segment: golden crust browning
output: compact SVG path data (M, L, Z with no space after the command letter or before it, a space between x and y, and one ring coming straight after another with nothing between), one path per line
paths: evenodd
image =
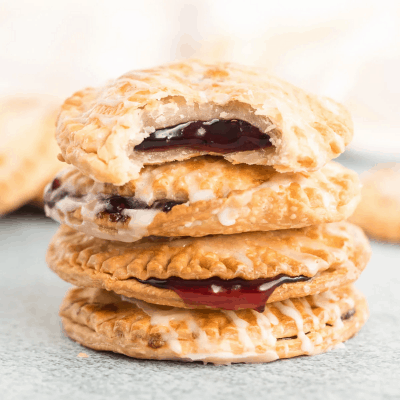
M71 195L56 203L53 209L46 208L48 215L59 221L85 233L106 239L133 242L145 236L189 236L196 237L214 234L231 234L249 231L267 231L281 229L297 228L327 222L332 222L345 219L353 213L359 199L360 185L357 174L332 161L319 171L307 173L281 174L268 167L241 165L234 166L225 160L209 157L201 157L181 162L175 162L159 166L148 166L143 169L138 179L120 187L96 182L82 174L75 168L66 169L58 176L62 184L59 191L68 191ZM155 201L166 199L185 203L173 207L169 212L153 210L144 210L134 211L131 218L128 210L124 211L126 217L124 221L114 222L99 212L98 199L115 195L132 197L150 205ZM79 198L74 202L74 196Z
M263 314L250 310L227 312L220 310L183 310L167 307L154 306L139 301L131 303L123 300L116 294L99 289L71 289L64 300L60 311L65 331L70 337L85 346L95 349L113 351L137 358L211 362L217 364L229 364L233 362L264 362L301 355L321 353L354 336L366 321L368 314L365 298L352 287L342 287L324 294L268 305Z
M370 254L369 243L360 229L346 222L314 226L296 230L275 231L263 233L256 232L226 236L207 237L199 239L187 238L168 241L145 239L138 243L132 244L114 242L87 236L65 226L61 227L49 246L47 261L51 269L63 279L75 285L102 288L133 298L140 299L152 303L187 308L194 307L186 304L173 290L161 289L139 282L135 278L143 280L150 278L166 279L175 276L185 279L206 279L212 277L219 277L223 279L243 278L248 280L274 277L282 273L291 276L303 275L313 277L310 281L285 284L276 289L268 301L271 302L318 293L352 282L357 279L369 260ZM197 308L205 308L201 304Z
M312 95L262 70L229 63L207 64L193 59L145 70L131 71L101 88L88 88L78 92L65 101L57 124L57 139L64 160L76 166L85 174L98 181L122 185L138 177L140 169L147 164L157 164L194 157L208 153L188 149L145 153L136 152L132 149L155 130L194 120L208 121L214 119L242 119L254 125L271 136L273 148L233 153L223 156L230 162L273 166L278 172L295 172L316 170L341 153L352 138L353 130L350 115L343 106L330 99Z

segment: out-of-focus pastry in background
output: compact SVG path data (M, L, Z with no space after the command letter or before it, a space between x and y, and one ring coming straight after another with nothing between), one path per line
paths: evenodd
M350 220L364 229L368 235L379 240L394 242L400 242L400 164L392 163L379 164L362 176L363 180L362 199L356 211Z
M44 186L49 182L56 172L62 168L63 164L57 159L58 149L54 136L55 124L60 103L56 97L46 95L28 94L26 95L13 95L0 97L0 215L6 214L33 200L41 201Z

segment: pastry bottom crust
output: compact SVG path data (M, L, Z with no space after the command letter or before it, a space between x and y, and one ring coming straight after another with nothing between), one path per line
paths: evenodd
M260 314L252 310L231 311L217 310L191 310L151 305L141 301L133 300L127 301L117 294L100 289L84 288L74 288L69 291L62 304L60 313L66 334L72 339L89 348L110 351L141 359L149 359L210 362L216 364L228 364L240 362L268 362L283 358L318 354L329 350L352 337L361 329L368 317L367 303L363 295L351 286L345 286L317 295L269 304L264 312Z

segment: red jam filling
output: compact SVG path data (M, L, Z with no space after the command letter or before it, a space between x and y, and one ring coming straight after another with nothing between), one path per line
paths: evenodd
M245 121L239 120L223 120L215 119L210 121L193 121L181 124L168 128L157 130L135 147L134 150L139 151L161 151L183 147L197 150L223 154L242 151L248 151L260 149L272 146L270 140L270 136L262 132L256 127Z
M276 288L286 283L293 283L310 280L311 278L304 276L291 277L282 274L272 278L249 280L238 278L226 280L216 277L203 280L185 280L177 277L173 277L163 280L152 278L145 280L137 280L142 283L151 285L159 288L172 290L176 292L187 305L204 305L213 308L218 308L228 310L249 309L254 309L260 312L264 311L266 303Z

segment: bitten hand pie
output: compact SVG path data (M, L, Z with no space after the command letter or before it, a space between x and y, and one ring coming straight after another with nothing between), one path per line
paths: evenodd
M306 227L302 229L265 232L253 232L227 236L223 235L200 238L186 238L171 240L160 238L149 238L133 244L109 241L88 236L65 226L61 227L49 246L47 261L51 269L63 279L77 286L102 288L150 303L186 308L207 308L240 309L244 308L263 309L266 303L314 294L355 281L365 267L370 257L370 249L367 238L357 226L345 222Z
M215 310L188 310L151 305L141 301L128 299L102 289L76 288L70 290L62 303L60 313L65 331L70 337L83 345L94 349L111 351L138 358L165 360L196 361L210 362L216 364L229 364L239 362L268 362L283 358L317 354L331 349L340 343L349 339L359 331L368 318L368 309L364 296L351 286L328 291L322 294L268 304L263 313L250 310L235 311Z
M59 104L56 98L50 96L31 94L33 95L23 95L7 96L0 98L0 215L13 211L34 198L42 196L44 187L60 169L61 164L57 159L57 145L54 139L55 124Z
M272 165L279 172L301 172L317 170L342 153L352 137L353 131L350 115L343 106L330 99L308 93L272 75L264 70L226 63L220 64L205 64L199 61L188 60L145 70L131 71L101 88L89 88L78 92L64 102L57 126L57 138L63 159L79 168L84 174L98 181L121 185L138 178L141 169L144 165L157 164L209 154L221 156L234 164Z
M194 159L155 166L145 166L137 179L122 186L98 183L87 177L75 168L71 167L61 172L47 189L45 196L46 213L53 218L87 234L106 239L133 242L150 235L161 236L191 236L196 237L214 234L231 234L249 231L268 231L278 229L297 228L320 223L338 221L346 218L352 214L359 200L360 186L357 174L331 161L319 171L299 173L279 173L270 167L240 164L235 166L223 159L212 157L199 157Z

